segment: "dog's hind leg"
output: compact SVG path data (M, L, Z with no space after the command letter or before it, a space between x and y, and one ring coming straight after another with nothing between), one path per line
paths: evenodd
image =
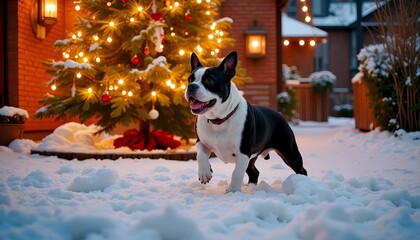
M276 147L276 151L282 158L286 164L290 167L298 174L307 175L307 172L303 166L303 162L302 157L298 149L296 141L295 142L294 138L290 146L282 146Z
M259 172L255 166L255 161L257 160L257 156L253 157L255 158L250 159L248 166L246 170L246 172L249 178L249 183L257 184L259 175Z

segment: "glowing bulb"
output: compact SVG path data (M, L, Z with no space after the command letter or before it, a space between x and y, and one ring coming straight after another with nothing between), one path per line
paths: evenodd
M209 34L208 37L209 39L213 39L214 38L213 34Z
M206 0L207 3L210 3L211 0Z
M206 11L206 15L210 15L210 11Z
M171 84L170 87L171 89L175 89L176 87L176 85L175 84Z
M187 32L184 33L186 37L187 36L190 34Z
M215 52L213 51L211 51L211 55L215 55Z
M80 30L77 35L79 37L83 36L82 35L82 32Z
M78 56L79 55L81 57L85 56L84 55L84 53L83 52L79 52Z
M79 11L81 9L80 5L76 5L75 8L76 11Z
M114 88L113 85L110 85L109 87L109 91L110 89L111 91L115 89Z
M173 31L171 34L172 37L176 35Z
M175 2L174 4L176 8L177 7L179 6L179 2Z
M96 59L95 59L98 64L101 60L100 57L96 57Z
M114 27L115 23L112 21L108 24L112 27Z
M140 6L137 8L139 12L143 11L143 8Z
M223 36L224 34L223 30L222 32L221 30L219 33L220 36Z
M98 41L99 39L100 38L96 35L94 35L93 38L95 41Z
M215 52L218 53L219 53L220 50L219 49L215 49Z
M54 92L56 89L57 88L55 84L54 83L51 87L51 88Z
M199 4L202 3L202 0L197 0L197 4L198 2Z
M82 74L80 72L76 74L76 76L77 78L81 78L82 76Z
M67 52L64 56L64 57L68 59L70 56Z
M130 22L134 22L135 20L132 16L130 19Z
M154 98L157 94L155 91L152 91L151 94Z
M311 40L310 43L311 46L315 46L316 44L315 40Z
M179 55L183 56L185 53L185 51L184 50L180 50L179 53Z
M203 50L200 45L197 45L196 49L197 47L197 51L201 53Z
M259 42L255 40L253 41L251 42L253 43L251 43L254 48L255 46L255 48L259 46Z
M289 40L284 40L283 44L286 46L288 46L290 44Z
M121 85L125 82L124 81L123 79L119 79L118 83Z
M305 19L306 22L310 22L311 21L311 17L310 16L306 16Z
M130 91L126 94L131 97L132 95L133 97L133 93Z
M172 83L170 79L166 81L166 85L169 86L171 86Z
M299 43L300 46L304 46L305 45L305 41L304 40L300 40Z
M91 93L93 91L92 88L88 88L88 92Z
M111 43L112 42L112 38L110 37L108 37L107 40L107 42Z
M127 93L124 89L122 92L122 95L126 95Z
M186 89L186 85L184 84L182 84L181 87L181 89L185 90Z
M109 7L113 4L111 2L107 2L107 6Z
M217 41L219 43L221 43L222 39L220 38L218 38Z
M86 63L88 62L88 58L86 57L82 60Z
M72 39L76 39L77 37L74 33L72 36Z
M308 10L308 7L306 5L302 7L302 11L305 12L309 11Z

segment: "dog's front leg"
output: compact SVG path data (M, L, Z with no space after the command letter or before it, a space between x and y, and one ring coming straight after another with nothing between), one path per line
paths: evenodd
M207 183L211 180L212 176L212 172L211 166L209 162L209 158L211 151L207 148L200 142L196 143L197 152L198 172L198 176L199 180L202 184L206 184Z
M230 184L226 192L234 192L241 191L241 189L243 182L244 175L249 163L249 157L241 153L238 158L237 158L235 167L233 172L232 175Z

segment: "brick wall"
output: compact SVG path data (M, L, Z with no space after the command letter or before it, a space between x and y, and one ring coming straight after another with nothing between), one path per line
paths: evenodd
M246 70L247 76L252 77L255 87L247 86L239 87L245 91L244 97L253 104L259 104L276 108L277 104L276 96L277 82L277 75L278 71L276 67L277 61L277 54L276 17L276 0L259 0L261 1L245 0L240 1L232 0L227 0L222 2L220 13L220 17L229 17L233 19L232 27L229 31L229 35L235 39L235 46L226 50L221 54L226 54L233 50L237 50L239 55L239 61ZM245 30L253 26L253 20L258 20L259 26L263 28L267 31L267 40L266 45L267 49L267 53L264 58L255 60L246 58L245 53L245 39L244 34ZM252 90L258 87L258 91Z
M329 30L328 32L329 50L328 48L329 56L329 71L333 72L337 77L337 81L335 87L340 88L351 88L351 78L349 69L350 67L350 35L349 31L343 30Z
M8 73L9 91L9 105L17 106L21 108L25 109L29 112L30 118L26 125L26 130L31 131L50 130L62 124L64 122L56 122L52 119L39 120L34 117L35 113L41 106L38 102L49 89L43 84L49 80L51 76L45 73L46 68L40 62L52 58L57 59L61 53L54 51L53 44L56 39L62 39L65 37L64 28L64 0L58 0L58 23L50 29L47 29L47 35L45 39L38 39L33 32L31 22L31 18L32 0L21 0L19 1L8 1L8 39L9 61Z

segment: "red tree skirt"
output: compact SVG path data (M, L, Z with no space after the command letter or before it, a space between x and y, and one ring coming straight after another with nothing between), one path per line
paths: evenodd
M133 150L144 150L146 149L150 151L156 149L160 149L165 150L169 148L174 149L180 146L181 142L173 139L173 136L174 135L162 130L155 130L151 132L147 135L135 129L131 129L124 132L122 137L118 138L114 140L114 147L117 148L126 146Z

